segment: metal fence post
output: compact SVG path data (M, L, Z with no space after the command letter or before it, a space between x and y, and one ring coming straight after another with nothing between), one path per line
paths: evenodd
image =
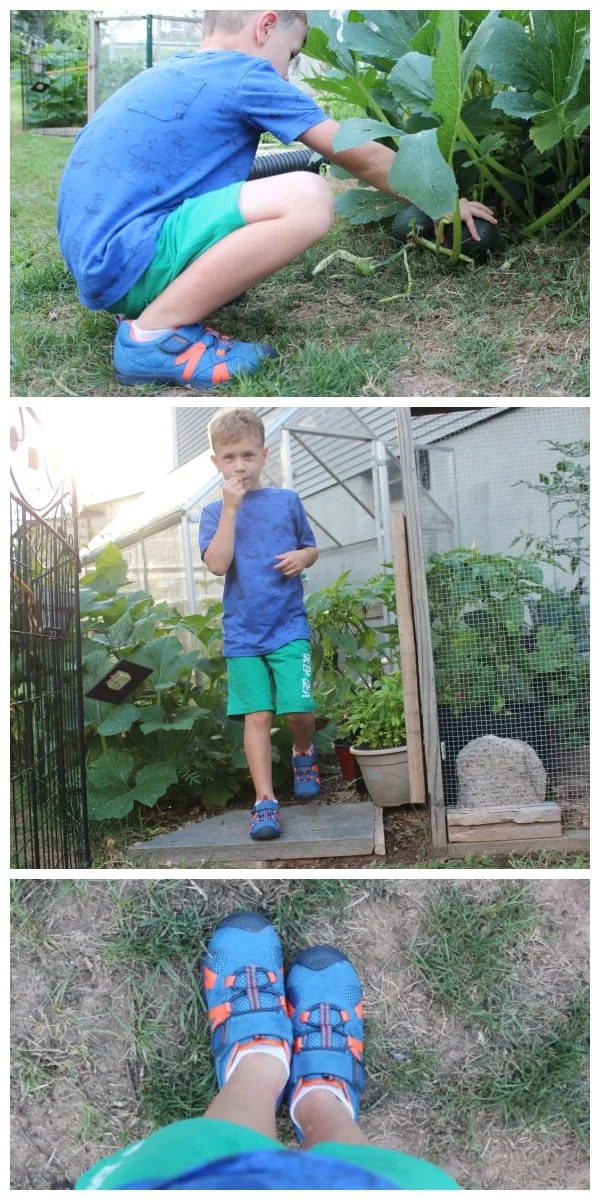
M153 19L152 14L146 14L146 68L152 67L153 63Z

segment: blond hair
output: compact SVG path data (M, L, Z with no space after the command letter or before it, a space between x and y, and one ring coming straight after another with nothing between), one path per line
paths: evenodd
M203 23L203 35L209 36L218 31L230 34L235 34L240 32L250 20L254 16L258 15L261 10L209 10L204 12ZM278 19L283 27L288 28L296 22L301 22L308 28L308 15L306 11L298 10L276 10Z
M244 437L253 437L260 441L261 447L265 445L265 432L264 425L260 417L250 409L232 409L226 408L221 410L211 419L207 430L213 452L218 444L225 444L237 441Z

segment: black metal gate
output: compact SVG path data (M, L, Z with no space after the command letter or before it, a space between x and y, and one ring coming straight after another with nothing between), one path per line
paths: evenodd
M15 868L74 868L91 866L86 805L81 649L79 622L77 518L75 496L64 485L42 513L30 505L16 488L11 493L11 651L10 716L11 738L11 866Z

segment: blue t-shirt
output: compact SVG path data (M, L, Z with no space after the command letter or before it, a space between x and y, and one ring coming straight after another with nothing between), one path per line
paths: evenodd
M321 1155L312 1156L297 1151L267 1150L249 1152L214 1161L166 1179L141 1179L116 1190L229 1190L233 1193L240 1190L404 1190L390 1180L345 1160Z
M258 656L271 652L294 640L310 638L310 629L304 603L302 582L299 576L291 578L274 569L277 563L275 555L317 544L298 494L290 489L261 488L244 494L237 516L233 559L225 579L223 629L223 650L226 657ZM199 530L199 546L202 557L213 539L223 511L223 500L208 504L202 511Z
M58 201L58 229L61 252L77 283L81 303L92 309L104 309L120 300L145 271L155 255L159 235L166 217L186 200L248 179L261 133L270 132L287 145L327 116L310 97L279 76L268 60L228 51L180 52L139 74L105 101L78 136L61 180Z

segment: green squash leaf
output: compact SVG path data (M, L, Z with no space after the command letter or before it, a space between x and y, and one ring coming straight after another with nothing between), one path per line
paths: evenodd
M342 216L348 218L353 225L364 224L377 221L387 217L392 217L398 210L400 201L396 198L387 196L373 189L364 191L355 189L338 194L336 201L336 211Z
M548 111L548 106L545 102L536 99L528 92L499 92L492 102L492 108L503 112L510 116L526 120Z
M177 782L177 771L174 761L164 761L149 764L143 767L137 774L134 788L131 794L132 800L150 807L163 797L171 785Z
M103 716L101 722L98 726L98 732L104 736L109 736L121 734L127 732L140 717L142 711L135 704L124 704L120 705L107 705L112 710Z
M457 194L457 184L453 173L441 154L437 139L437 130L433 129L403 137L390 171L390 185L399 193L421 209L435 221L455 209Z
M151 683L155 689L162 690L174 687L183 672L189 670L198 664L199 656L197 651L183 653L178 638L174 635L166 635L156 639L141 650L132 655L132 661L148 667L153 671Z
M333 148L338 153L352 148L361 146L374 139L391 136L398 137L400 132L395 127L367 118L351 118L343 122L333 141Z
M180 709L174 714L172 719L168 719L168 714L160 708L144 719L140 727L144 735L161 730L191 730L199 718L210 715L209 710L200 708L195 705L189 705Z
M540 153L545 153L561 141L563 134L563 129L558 112L550 112L540 117L536 118L530 130L530 136L536 147Z
M427 55L412 51L402 57L396 64L388 76L388 84L392 90L395 98L399 104L410 108L412 112L423 114L429 114L435 95L435 86L432 73L433 69L433 58Z

